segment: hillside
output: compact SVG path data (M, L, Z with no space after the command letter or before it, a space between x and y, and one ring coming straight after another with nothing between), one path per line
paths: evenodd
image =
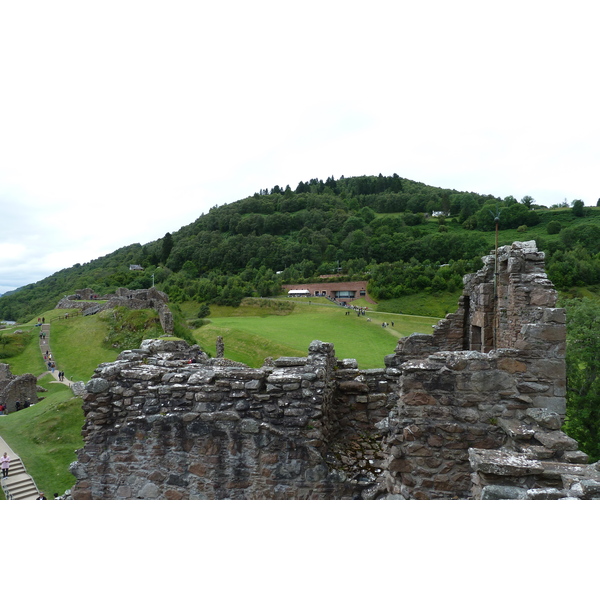
M166 292L174 303L189 301L235 306L246 296L276 296L283 283L299 283L334 274L346 279L369 279L369 294L379 301L401 298L417 293L454 293L462 287L462 276L479 268L481 258L494 244L494 216L499 213L500 243L534 238L539 248L546 252L548 273L557 287L564 291L577 286L591 287L600 283L600 209L579 206L538 207L528 195L519 201L512 197L501 199L488 195L438 188L394 176L369 176L300 182L295 190L275 186L239 201L213 208L191 224L150 243L127 246L83 265L78 264L0 298L0 318L22 322L54 307L60 298L76 289L90 287L102 294L123 286L133 289L150 287L154 281L157 288ZM145 271L129 271L131 264L141 265Z

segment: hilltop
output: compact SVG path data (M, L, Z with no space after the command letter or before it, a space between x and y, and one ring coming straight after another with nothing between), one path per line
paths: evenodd
M559 290L600 284L600 265L596 256L600 249L600 209L583 207L581 201L549 208L537 206L533 198L526 196L520 200L434 187L393 175L302 181L295 188L274 186L232 203L214 207L192 223L149 244L134 244L84 264L78 264L0 298L0 318L22 322L54 307L61 298L77 289L92 288L101 295L121 287L137 289L155 286L169 295L171 301L236 306L246 296L277 296L283 284L313 281L324 275L335 275L343 279L369 280L368 294L379 302L404 298L415 294L456 293L462 288L462 275L479 269L481 257L494 246L494 216L499 214L500 244L532 238L546 254L548 274Z

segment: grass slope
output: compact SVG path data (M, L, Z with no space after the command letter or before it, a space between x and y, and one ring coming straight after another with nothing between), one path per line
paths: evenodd
M50 344L58 369L64 370L67 378L73 381L88 381L99 364L116 360L120 350L104 347L103 342L107 334L107 325L102 319L101 314L51 322Z
M33 324L26 324L13 327L7 331L23 330L31 333L25 347L21 353L13 357L0 359L0 362L9 364L14 375L21 375L27 373L32 373L36 375L42 374L46 369L39 347L39 328L33 326Z
M222 335L225 341L225 356L253 367L260 367L267 356L306 356L309 345L315 339L334 343L338 358L356 358L362 368L383 367L383 357L394 351L398 338L414 332L429 332L437 319L370 311L368 317L359 317L322 299L304 299L291 302L285 298L272 301L252 299L237 307L211 307L210 323L194 331L195 337L204 348L213 354L216 337ZM73 397L71 390L47 375L40 381L48 390L44 400L32 407L0 418L0 434L22 459L40 489L50 498L54 492L61 494L76 481L67 468L76 458L74 451L83 445L81 434L84 418L80 399ZM69 379L88 381L99 363L114 361L121 350L106 347L103 343L108 331L108 323L98 315L58 320L51 320L63 311L50 311L42 315L51 323L50 344L59 369L65 370ZM41 358L36 320L19 328L30 328L34 333L22 354L9 360L13 373L31 372L38 375L46 370ZM191 319L197 314L198 306L188 303L181 306L182 312ZM385 321L395 326L385 328L380 325Z
M214 355L216 336L223 336L225 347L225 357L243 362L252 367L260 367L267 356L305 356L311 342L316 339L334 343L337 358L356 358L361 368L382 368L384 356L393 352L399 338L414 332L429 333L438 319L434 318L372 312L366 317L357 317L354 312L346 316L347 309L327 304L294 302L294 311L284 315L243 316L243 306L229 311L221 309L215 315L211 312L210 323L194 331L195 336L201 346ZM394 327L381 327L384 321L389 323L394 322Z
M34 479L39 489L45 492L49 499L54 493L62 494L75 483L75 479L68 470L70 463L76 460L75 450L83 446L81 432L84 420L81 399L75 397L67 386L55 382L51 376L47 375L40 382L49 392L40 395L46 397L37 404L26 409L0 418L0 435L6 442L22 459L28 471Z

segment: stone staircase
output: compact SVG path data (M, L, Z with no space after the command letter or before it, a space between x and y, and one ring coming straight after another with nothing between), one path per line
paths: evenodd
M0 449L2 454L6 451L11 459L10 464L9 477L0 479L1 486L7 500L35 500L39 495L39 491L33 479L27 472L20 457L16 456L0 437Z

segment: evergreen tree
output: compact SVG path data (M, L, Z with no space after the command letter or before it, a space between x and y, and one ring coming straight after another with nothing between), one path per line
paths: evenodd
M169 257L174 246L174 242L170 233L167 233L164 237L162 241L161 256L161 263L166 264Z

